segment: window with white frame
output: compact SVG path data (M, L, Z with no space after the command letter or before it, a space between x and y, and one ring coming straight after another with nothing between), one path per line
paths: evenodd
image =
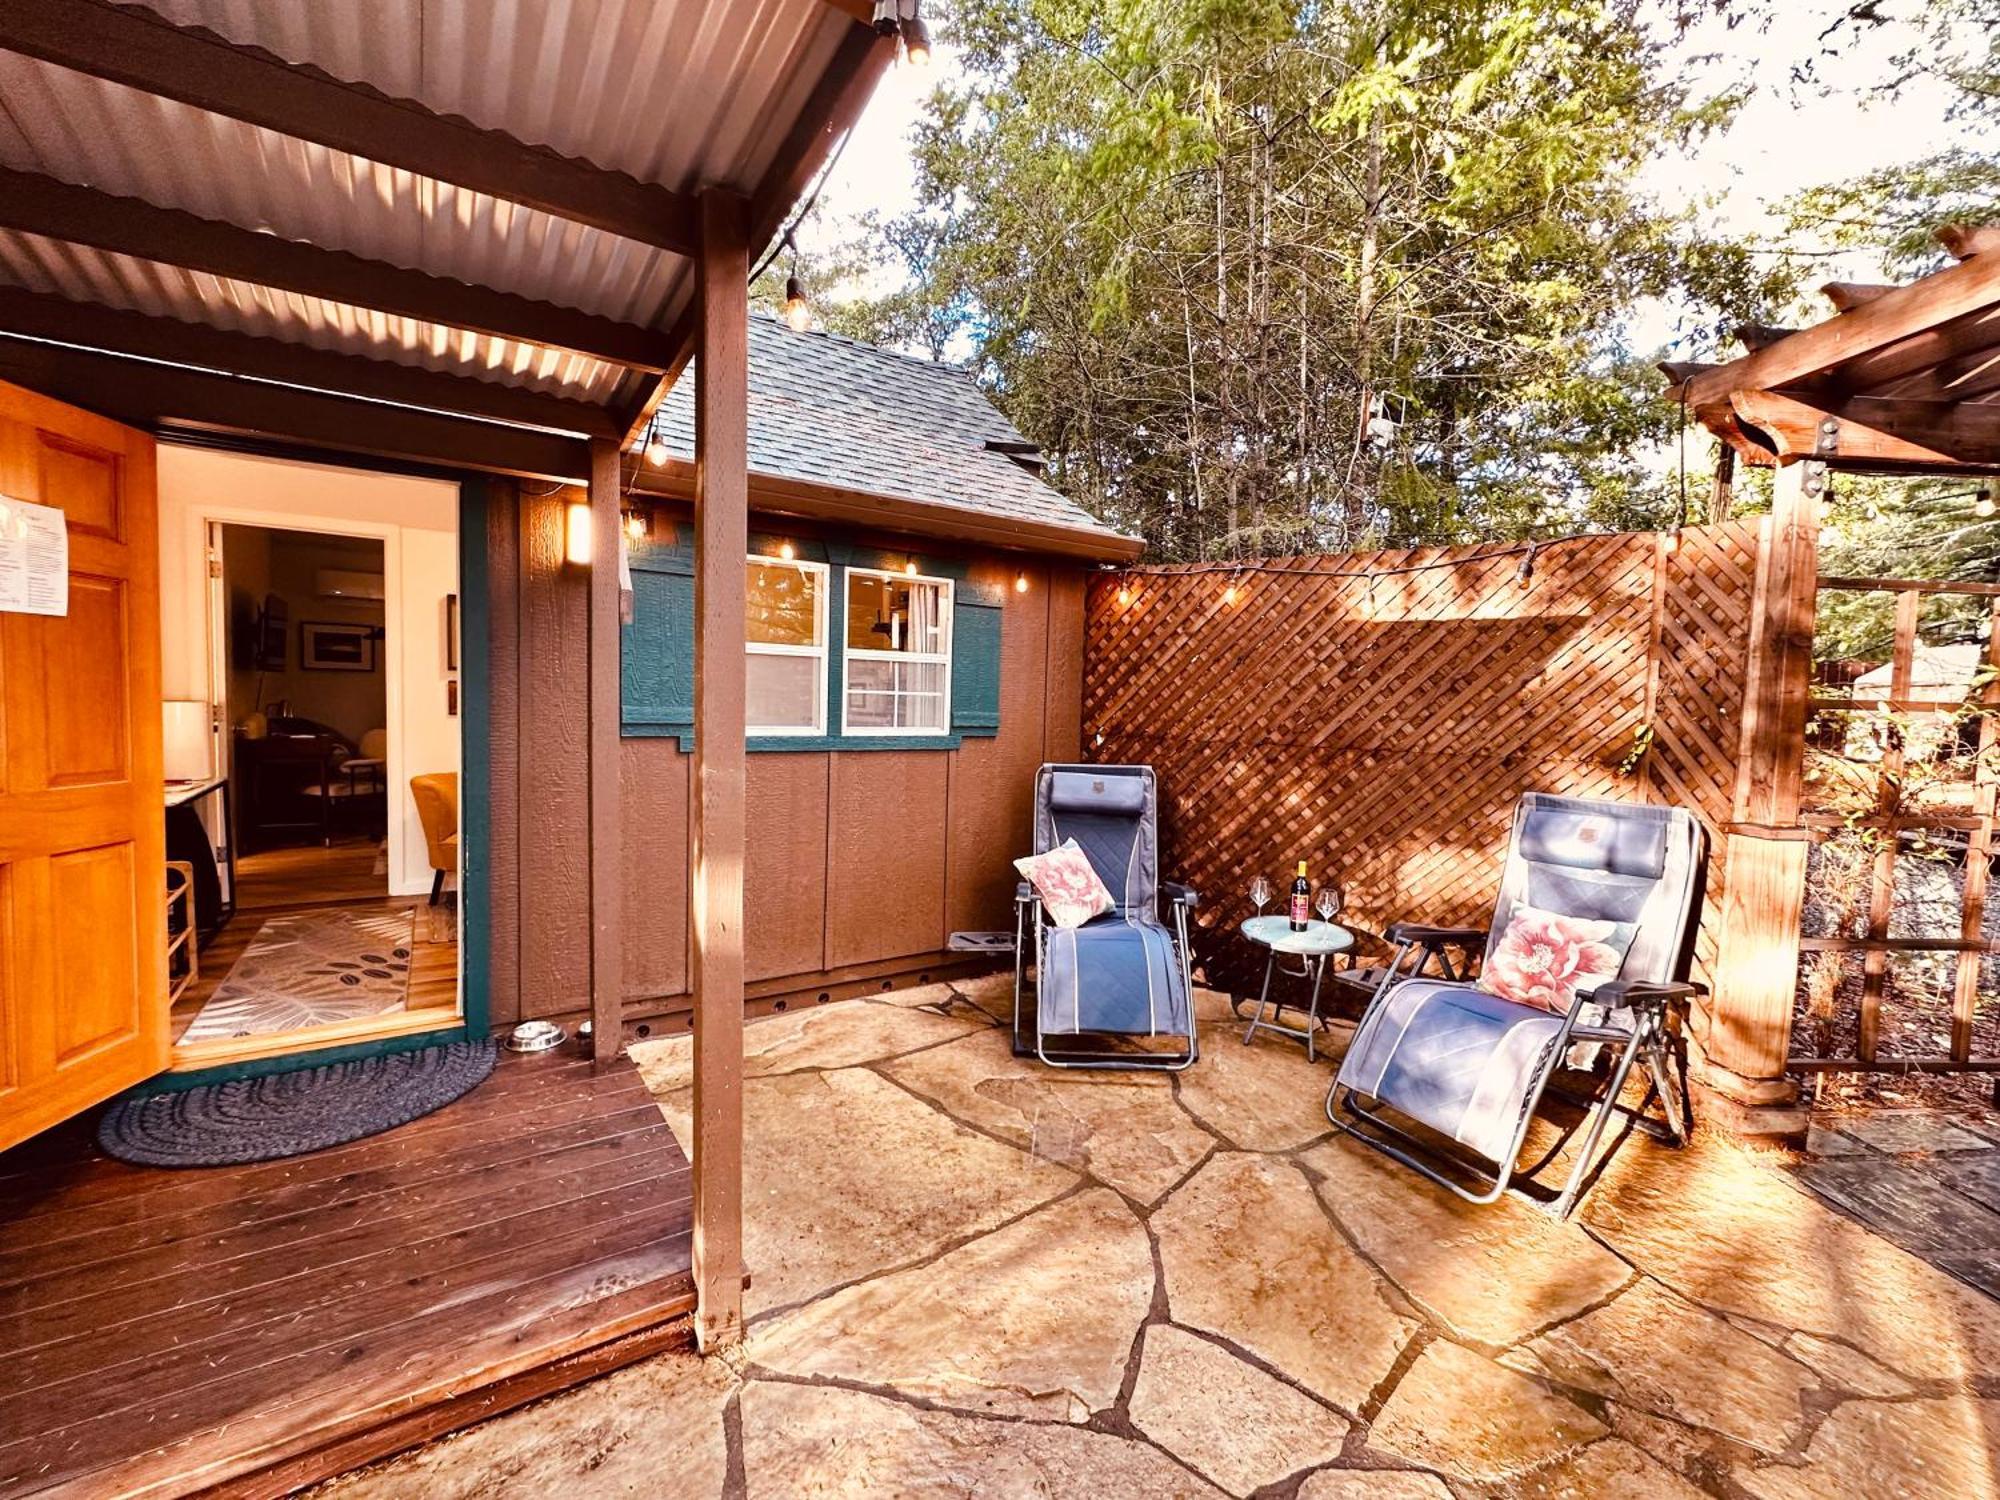
M754 556L747 561L746 620L746 731L753 736L817 736L826 733L827 639L827 569L824 564Z
M949 579L848 567L846 571L846 611L843 698L843 733L850 735L912 735L949 733L950 721L952 583Z

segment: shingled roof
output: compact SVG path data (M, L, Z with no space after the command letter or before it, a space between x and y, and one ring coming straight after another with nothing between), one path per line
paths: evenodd
M828 333L794 331L771 317L754 315L749 330L749 467L753 477L763 476L966 511L977 515L1115 540L1124 535L1103 525L993 443L1033 453L1032 444L996 409L968 372ZM659 433L676 458L693 460L695 372L690 368L659 409Z

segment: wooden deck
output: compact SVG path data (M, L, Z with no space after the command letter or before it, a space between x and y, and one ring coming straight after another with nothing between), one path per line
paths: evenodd
M239 1167L180 1171L130 1167L102 1157L81 1120L0 1156L0 1494L176 1495L217 1487L236 1494L277 1494L689 1338L691 1225L689 1165L629 1061L600 1074L564 1053L526 1059L505 1053L493 1077L457 1104L389 1133L302 1158Z

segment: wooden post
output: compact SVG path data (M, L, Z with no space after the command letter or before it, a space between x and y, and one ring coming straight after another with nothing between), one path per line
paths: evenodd
M1729 519L1732 501L1735 460L1734 450L1727 443L1718 443L1710 504L1709 524L1719 524Z
M696 406L694 778L692 845L694 1204L693 1266L698 1298L696 1338L704 1351L734 1343L742 1331L742 1106L744 963L742 918L746 775L745 561L747 553L747 353L748 205L739 197L712 189L702 197Z
M1695 1028L1702 1055L1696 1077L1726 1123L1741 1129L1790 1133L1803 1125L1786 1107L1796 1102L1796 1089L1785 1078L1797 975L1808 841L1800 820L1806 720L1809 710L1817 584L1817 509L1826 478L1825 464L1808 460L1779 467L1774 474L1773 511L1766 524L1757 570L1733 823L1725 839L1725 889L1714 990ZM1773 1105L1780 1113L1759 1115Z
M621 709L620 668L620 468L618 443L603 438L591 439L589 489L592 546L588 609L588 815L590 846L588 881L591 917L590 992L595 1072L608 1069L622 1048L622 944L621 927L622 835L619 788Z

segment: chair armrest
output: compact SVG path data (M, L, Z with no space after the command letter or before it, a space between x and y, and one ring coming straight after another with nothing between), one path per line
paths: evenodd
M1706 986L1689 982L1657 982L1638 980L1613 980L1578 998L1609 1009L1664 1007L1674 1001L1691 999L1706 992Z
M1039 896L1031 882L1023 881L1018 883L1014 898L1017 904L1024 904L1039 901Z
M1182 904L1190 911L1197 909L1199 902L1199 892L1191 886L1177 881L1162 881L1160 891L1162 898L1170 903Z
M1463 944L1467 945L1485 941L1488 935L1486 928L1433 926L1410 922L1396 922L1387 927L1384 936L1389 942L1399 944L1414 944L1428 946L1445 943Z

